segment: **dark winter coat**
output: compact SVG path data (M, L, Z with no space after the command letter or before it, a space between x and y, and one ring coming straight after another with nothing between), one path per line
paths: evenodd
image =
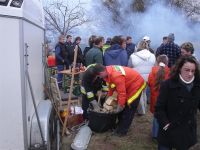
M84 51L83 52L84 64L85 66L86 62L86 56L87 52L93 47L85 47Z
M95 46L93 46L86 54L85 59L85 63L87 67L88 65L98 63L103 64L103 54L100 48L99 48Z
M191 89L190 93L185 86L178 80L180 79L169 79L162 83L160 89L160 93L158 97L157 102L155 109L155 116L158 120L160 128L159 129L158 138L158 142L162 145L169 147L171 147L182 150L186 150L197 142L197 124L196 120L197 114L197 110L198 106L200 109L200 81L195 81L194 79L192 91ZM169 122L170 124L169 128L165 131L163 127L168 124Z
M94 94L94 96L88 98L88 97L86 98L90 101L94 100L96 98L95 94L96 96L97 91L101 90L105 91L105 89L103 87L107 86L105 81L102 79L98 77L96 79L96 73L94 71L94 66L96 65L94 65L90 66L83 74L82 77L81 81L82 79L81 86L82 86L81 89L82 94L88 95L86 94L89 92L95 93Z
M128 59L129 58L131 54L135 52L135 44L133 43L129 43L131 44L126 44L126 50L128 55Z
M73 62L73 58L74 46L72 42L66 42L65 44L67 52L68 52L69 56L69 63L71 64Z
M77 57L76 63L78 64L82 64L80 63L84 64L84 57L82 53L82 51L79 45L76 46L78 46ZM73 50L72 59L72 64L74 60L74 54L75 54ZM75 43L73 49L75 49L76 44Z
M59 43L56 44L55 48L56 62L57 65L64 65L65 64L68 68L69 64L69 53L67 52L65 44L59 42Z
M176 44L173 42L169 42L166 44L164 44L160 46L158 51L156 52L156 56L158 56L164 54L168 56L169 60L168 66L170 67L174 65L177 60L180 56L180 47Z
M114 65L127 66L128 64L128 56L126 50L122 49L120 45L116 44L112 45L109 49L105 51L104 56L104 65L108 66L110 65Z

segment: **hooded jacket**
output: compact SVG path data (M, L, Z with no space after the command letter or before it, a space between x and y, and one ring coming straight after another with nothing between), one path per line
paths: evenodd
M120 45L119 44L115 44L113 45L112 45L109 49L105 51L104 58L104 64L105 66L114 65L127 66L128 62L128 56L126 50L122 49Z
M154 65L156 60L155 57L156 56L149 51L150 50L144 49L142 50L132 54L129 59L128 66L135 69L137 71L142 75L145 80L146 81L147 81L149 73L150 73L151 69Z

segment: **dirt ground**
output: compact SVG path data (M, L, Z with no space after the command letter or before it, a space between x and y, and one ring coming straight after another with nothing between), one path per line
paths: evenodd
M90 142L88 146L88 150L155 150L157 149L157 145L151 138L151 129L152 115L149 111L146 115L142 116L140 116L136 115L127 136L123 137L118 137L112 136L112 132L100 133L101 134L93 133L92 138L91 136ZM76 134L72 134L72 135L64 137L62 143L63 143L62 148L62 150L70 150L70 146L72 142L75 135ZM200 113L198 113L198 138L199 142L192 148L189 150L200 150Z

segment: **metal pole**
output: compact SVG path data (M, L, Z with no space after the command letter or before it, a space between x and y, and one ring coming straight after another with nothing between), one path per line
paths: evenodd
M36 105L35 98L34 96L32 87L29 74L28 70L26 70L26 74L29 86L31 94L33 104L36 116L39 128L42 140L43 144L44 145L45 145L45 141L43 136L41 126L39 117Z
M25 72L28 82L31 94L33 104L36 116L39 129L42 140L43 146L45 146L45 142L42 132L42 130L39 117L36 105L35 98L34 96L31 82L28 70L28 64L29 66L28 61L28 45L26 42L25 47L25 60L26 64L25 68Z

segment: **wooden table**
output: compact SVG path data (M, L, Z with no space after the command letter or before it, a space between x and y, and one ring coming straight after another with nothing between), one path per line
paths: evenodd
M72 73L71 69L66 70L60 71L57 73L67 74L68 75L72 75ZM85 70L83 71L76 72L74 73L75 75L78 74L85 72Z

